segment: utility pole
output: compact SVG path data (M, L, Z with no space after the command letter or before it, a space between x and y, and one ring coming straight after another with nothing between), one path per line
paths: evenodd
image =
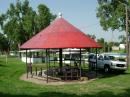
M119 0L117 1L125 6L125 16L126 14L125 20L125 24L126 38L126 47L127 61L127 69L129 67L130 63L130 46L129 48L130 44L130 38L129 33L128 29L129 31L128 25L129 27L128 22L129 22L128 15L128 5L124 3ZM125 1L129 2L127 0ZM128 40L128 38L129 38L129 39Z
M127 59L127 69L129 66L129 61L130 63L129 58L129 54L130 56L129 51L129 47L128 36L129 36L128 32L129 34L128 29L128 10L127 5L125 5L126 17L126 30L125 28L126 32L126 47Z

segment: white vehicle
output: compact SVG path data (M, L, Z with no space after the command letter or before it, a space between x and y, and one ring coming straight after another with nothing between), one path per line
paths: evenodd
M97 59L97 68L100 69L104 69L105 72L109 72L111 70L118 70L125 71L127 69L126 60L125 61L126 58L120 56L120 53L118 56L117 53L115 57L114 54L106 53L107 54L103 53L105 54L100 54ZM94 55L94 57L90 59L90 65L93 65L93 63L95 67L96 65L96 58Z

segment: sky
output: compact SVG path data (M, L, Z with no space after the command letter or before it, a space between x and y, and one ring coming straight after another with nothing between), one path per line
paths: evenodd
M51 13L58 15L59 12L61 12L63 16L63 18L70 22L72 24L76 27L80 29L83 32L87 34L94 34L98 40L98 38L103 38L107 41L109 42L114 41L119 41L118 36L119 38L119 35L125 34L125 32L113 31L103 31L102 27L100 25L99 20L96 16L97 9L98 5L97 0L29 0L30 4L31 7L35 10L37 10L37 6L40 4L44 4L50 9ZM0 14L3 13L5 13L9 7L10 3L16 3L16 0L0 0Z

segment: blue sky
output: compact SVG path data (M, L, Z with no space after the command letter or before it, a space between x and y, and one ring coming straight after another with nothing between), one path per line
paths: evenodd
M97 0L28 0L30 1L30 5L36 10L38 5L41 3L45 4L46 5L50 8L50 11L54 14L58 14L60 11L63 15L63 19L64 18L70 22L72 24L78 28L82 31L87 34L95 34L97 38L101 38L102 37L106 39L104 40L111 41L118 41L118 36L126 33L122 32L114 31L112 35L112 31L103 31L101 27L100 26L99 21L96 16L96 9L98 6ZM14 3L17 1L15 0L0 0L0 14L6 12L9 7L10 3Z

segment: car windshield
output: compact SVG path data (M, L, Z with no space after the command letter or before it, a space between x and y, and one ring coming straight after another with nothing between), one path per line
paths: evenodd
M110 60L110 57L108 56L104 56L104 60Z
M109 56L110 60L115 61L124 61L125 63L126 59L125 58L119 57Z
M115 57L113 56L109 56L110 61L111 60L115 60Z

